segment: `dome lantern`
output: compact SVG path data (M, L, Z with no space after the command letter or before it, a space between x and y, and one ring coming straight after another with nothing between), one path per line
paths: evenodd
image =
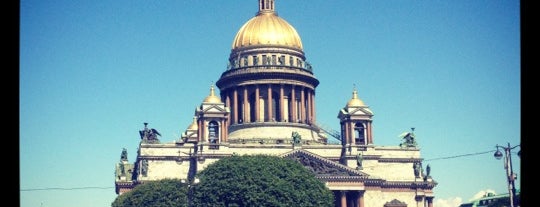
M241 27L233 40L232 49L235 50L242 48L253 46L280 46L302 51L303 49L301 39L294 27L290 25L287 21L277 15L274 5L275 0L259 0L259 10L255 17L252 18Z

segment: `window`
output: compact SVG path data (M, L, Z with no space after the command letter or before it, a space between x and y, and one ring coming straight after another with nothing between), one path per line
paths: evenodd
M355 143L358 144L365 144L365 130L363 123L357 122L354 127L355 137Z
M209 139L208 141L212 144L216 144L218 143L219 133L219 126L216 121L211 121L209 124L208 131L209 129Z
M258 65L258 56L253 56L253 64L254 66Z

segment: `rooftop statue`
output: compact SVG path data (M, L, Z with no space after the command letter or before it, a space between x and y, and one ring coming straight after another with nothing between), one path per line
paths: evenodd
M149 124L145 122L144 125L144 129L139 131L139 133L141 137L143 143L159 143L159 139L156 137L161 135L157 130L152 128L150 129L146 126Z

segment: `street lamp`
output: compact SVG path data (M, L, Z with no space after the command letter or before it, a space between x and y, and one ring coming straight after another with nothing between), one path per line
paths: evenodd
M198 178L194 178L192 182L188 181L190 180L186 181L182 179L181 181L182 183L186 183L187 181L188 188L187 197L188 207L192 207L193 205L193 190L194 186L198 184L199 183L199 179Z
M494 157L499 160L503 157L503 155L499 148L503 149L505 154L504 155L505 158L504 163L504 167L506 171L508 186L510 202L511 207L514 207L518 205L517 203L516 196L516 191L514 182L517 178L517 177L513 172L512 162L511 155L511 150L521 145L518 145L511 147L509 143L508 142L507 147L496 145L496 152L494 153ZM521 152L520 150L517 155L520 156Z
M177 161L181 164L185 158L183 158L181 154L188 154L189 166L187 177L187 179L182 179L181 182L183 183L187 183L188 187L187 197L188 207L190 207L194 205L192 203L193 199L194 187L199 183L199 179L196 176L197 171L198 167L198 162L203 163L204 163L205 159L202 154L203 149L203 145L199 144L198 141L193 141L189 143L193 143L193 147L189 149L189 153L179 151L180 155L180 156ZM200 152L199 150L200 147ZM192 151L193 148L193 153Z

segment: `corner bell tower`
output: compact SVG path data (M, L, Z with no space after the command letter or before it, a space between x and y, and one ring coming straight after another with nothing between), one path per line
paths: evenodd
M355 87L353 90L352 97L348 102L344 108L342 108L338 114L338 118L340 119L342 139L341 140L343 145L368 145L373 144L372 127L372 118L374 114L369 108L362 100L358 98L357 91Z

